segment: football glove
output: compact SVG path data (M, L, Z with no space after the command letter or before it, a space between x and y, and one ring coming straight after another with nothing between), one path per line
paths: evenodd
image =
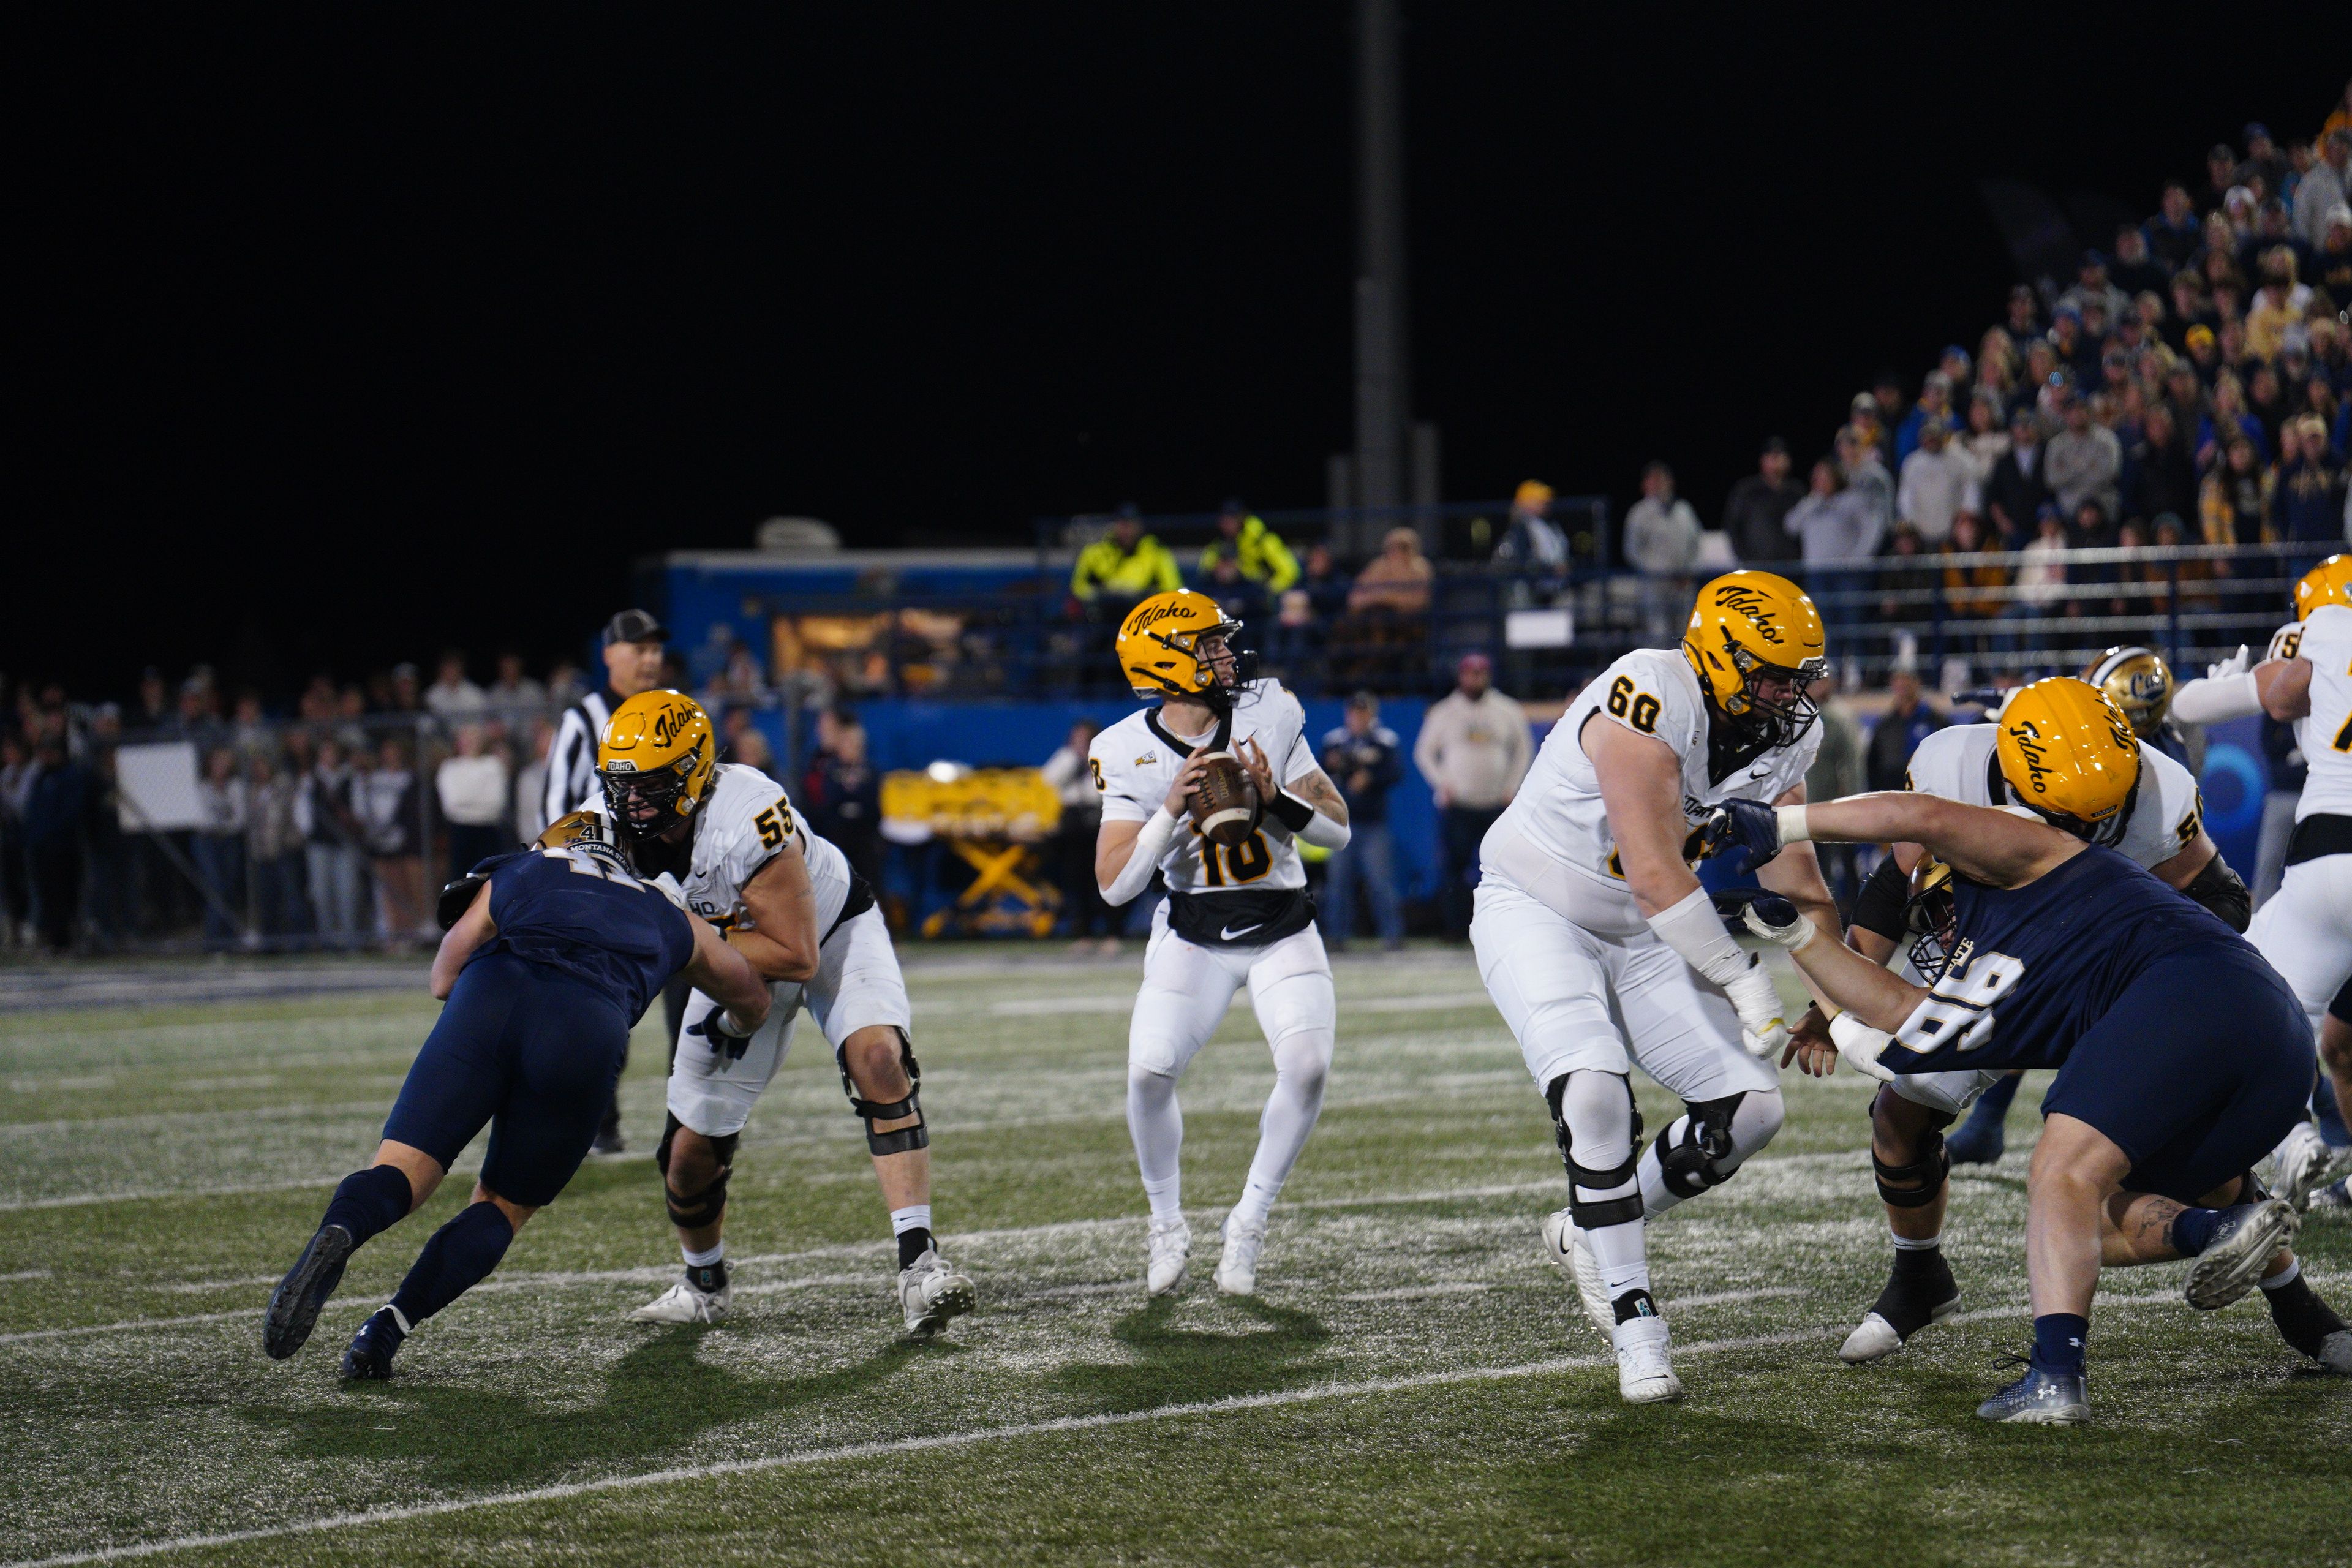
M1745 850L1749 867L1760 867L1775 857L1782 847L1776 808L1760 802L1733 799L1712 810L1702 830L1702 854L1710 857L1732 849Z
M449 882L441 889L436 905L436 916L440 929L446 932L466 913L481 887L488 882L489 877L470 874Z
M2207 676L2209 679L2223 679L2245 673L2252 665L2248 645L2241 644L2232 658L2208 666Z
M701 1021L685 1027L685 1034L703 1036L715 1055L721 1056L730 1064L741 1060L747 1052L753 1032L737 1035L727 1026L728 1011L715 1006Z
M1881 1064L1880 1058L1893 1039L1889 1033L1868 1026L1850 1013L1842 1013L1830 1023L1829 1032L1841 1058L1857 1071L1878 1081L1891 1083L1897 1076Z
M1804 945L1818 930L1787 898L1768 892L1759 894L1748 900L1742 917L1746 926L1755 935L1791 952Z

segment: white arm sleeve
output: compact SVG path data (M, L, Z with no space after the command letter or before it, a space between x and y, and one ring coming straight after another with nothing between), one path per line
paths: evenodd
M2255 674L2251 671L2219 679L2200 678L2183 683L2177 691L2170 708L2171 714L2186 723L2206 725L2234 718L2255 716L2263 711Z
M1129 902L1146 888L1177 827L1176 820L1162 807L1145 822L1132 846L1129 858L1117 877L1100 889L1106 903L1117 908Z
M1751 963L1748 956L1727 933L1707 891L1701 887L1674 906L1648 918L1650 928L1695 970L1719 986L1727 986L1746 973Z
M1294 835L1298 840L1318 847L1332 850L1344 848L1351 839L1351 829L1348 825L1339 822L1310 806L1311 813L1307 823Z

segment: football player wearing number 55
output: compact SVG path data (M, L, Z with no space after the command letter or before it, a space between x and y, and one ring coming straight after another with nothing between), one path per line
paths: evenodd
M1191 1238L1181 1204L1181 1119L1175 1094L1178 1079L1223 1021L1235 991L1245 982L1277 1074L1244 1191L1225 1219L1216 1283L1226 1294L1254 1295L1269 1211L1317 1122L1336 1042L1335 989L1295 841L1339 849L1349 842L1348 809L1302 737L1304 713L1296 698L1276 681L1249 679L1254 658L1231 647L1241 626L1204 595L1184 589L1144 599L1120 623L1115 654L1134 692L1156 702L1097 735L1088 760L1104 804L1095 870L1106 901L1115 907L1132 901L1159 872L1170 897L1155 918L1129 1037L1128 1119L1150 1211L1146 1283L1153 1297L1177 1290L1185 1281ZM1205 837L1193 819L1194 795L1215 758L1234 758L1253 784L1255 820L1212 827L1225 843Z
M1792 584L1772 574L1741 571L1717 578L1702 588L1678 649L1633 651L1606 669L1572 701L1548 737L1513 802L1484 838L1471 934L1484 984L1521 1047L1567 1165L1570 1203L1544 1224L1547 1255L1571 1271L1588 1315L1616 1349L1622 1397L1638 1404L1678 1397L1667 1329L1651 1295L1644 1224L1728 1178L1779 1131L1784 1113L1774 1059L1790 1032L1771 976L1730 937L1694 872L1700 828L1721 802L1798 803L1820 740L1808 687L1827 670L1822 626L1813 603ZM1834 932L1838 916L1810 850L1781 857L1758 876ZM1645 1154L1629 1076L1634 1061L1686 1106Z
M614 711L600 739L597 791L577 818L615 839L641 877L674 876L694 912L719 927L772 988L767 1021L750 1037L728 1033L714 999L698 991L688 996L667 1088L667 1122L656 1158L685 1263L684 1278L631 1318L660 1323L718 1322L728 1313L731 1298L722 1226L734 1155L752 1107L783 1061L803 1006L832 1045L853 1113L860 1117L898 1246L897 1295L908 1335L927 1339L977 1304L971 1282L941 1258L933 1238L928 1133L919 1099L919 1072L910 1044L911 1012L903 979L874 892L835 846L814 835L778 784L751 766L715 763L715 733L701 706L679 692L659 689L631 698Z
M2184 1289L2192 1307L2222 1308L2261 1284L2291 1299L2316 1332L2307 1353L2336 1370L2352 1370L2352 1339L2301 1279L2290 1245L2298 1225L2294 1208L2262 1193L2247 1172L2300 1116L2315 1071L2309 1029L2289 984L2226 924L2118 852L2010 812L1901 791L1775 809L1731 801L1709 824L1708 839L1738 845L1759 864L1809 841L1916 844L1952 874L1918 876L1908 924L1933 939L1923 987L1853 951L1780 899L1759 897L1745 912L1749 929L1786 948L1831 1010L1842 1057L1878 1079L1954 1070L2056 1068L2029 1175L2026 1243L2034 1343L2022 1375L1979 1406L1986 1419L2070 1426L2088 1417L2084 1363L2091 1304L2101 1268L2193 1258Z

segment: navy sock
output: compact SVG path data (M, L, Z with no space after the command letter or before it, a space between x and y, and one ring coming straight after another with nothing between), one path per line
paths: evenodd
M2037 1316L2034 1321L2035 1342L2031 1359L2033 1367L2050 1373L2082 1375L2085 1366L2085 1343L2088 1325L2086 1317L2067 1313L2052 1313Z
M488 1201L469 1205L432 1236L390 1302L413 1329L493 1271L514 1237L514 1230L500 1208Z
M2214 1209L2191 1207L2184 1209L2172 1219L2167 1234L2174 1248L2182 1258L2193 1258L2202 1253L2210 1245L2221 1211Z
M413 1204L413 1190L407 1175L395 1166L380 1165L355 1172L344 1178L321 1219L320 1226L335 1225L348 1231L357 1243L363 1243L405 1216Z
M900 1270L912 1265L927 1250L933 1249L935 1243L932 1234L928 1227L919 1226L898 1233L897 1238Z

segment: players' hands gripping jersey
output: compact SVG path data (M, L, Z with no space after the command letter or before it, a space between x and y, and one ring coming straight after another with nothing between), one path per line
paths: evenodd
M1794 746L1769 748L1717 783L1709 778L1708 719L1697 681L1681 650L1641 649L1621 658L1580 693L1548 735L1521 789L1484 840L1482 865L1576 923L1601 935L1630 935L1647 929L1625 880L1592 763L1579 739L1588 723L1612 723L1667 743L1681 764L1685 823L1695 834L1716 805L1735 798L1770 803L1801 784L1820 745L1819 725L1810 728Z
M486 860L476 870L489 879L489 914L497 933L475 956L507 952L533 964L559 971L610 1000L634 1023L668 979L693 956L694 935L678 890L667 878L640 879L620 868L617 858L569 847L530 849Z
M2279 653L2279 643L2297 628L2284 627L2273 645L2277 657L2298 657L2310 662L2309 712L2295 722L2295 736L2309 770L2295 813L2298 823L2314 815L2352 816L2352 607L2330 603L2315 609L2302 623L2292 653Z
M817 929L820 934L832 931L848 899L852 878L845 859L835 847L814 835L778 784L758 770L743 764L721 763L717 766L709 795L695 821L689 868L680 881L689 909L721 930L751 927L741 900L741 888L779 855L794 851L804 856L815 899ZM601 791L579 808L606 816Z
M1158 865L1171 893L1204 896L1304 888L1305 873L1290 833L1269 814L1247 841L1223 850L1202 837L1189 820L1182 820ZM1160 808L1179 770L1199 742L1186 742L1160 727L1158 709L1141 710L1098 733L1090 748L1089 764L1102 796L1105 821L1146 822ZM1253 681L1236 695L1231 720L1217 731L1215 748L1244 755L1244 742L1253 741L1262 749L1278 784L1289 784L1317 770L1317 760L1303 737L1304 712L1297 700L1276 679Z
M2141 766L2140 784L2123 837L2112 847L2143 868L2152 868L2180 854L2201 832L2201 797L2195 780L2181 763L2142 741L2138 744ZM1995 757L1999 725L1984 723L1947 727L1926 737L1914 752L1907 780L1912 790L1969 805L2004 808L2031 816L2023 807L2013 805Z

